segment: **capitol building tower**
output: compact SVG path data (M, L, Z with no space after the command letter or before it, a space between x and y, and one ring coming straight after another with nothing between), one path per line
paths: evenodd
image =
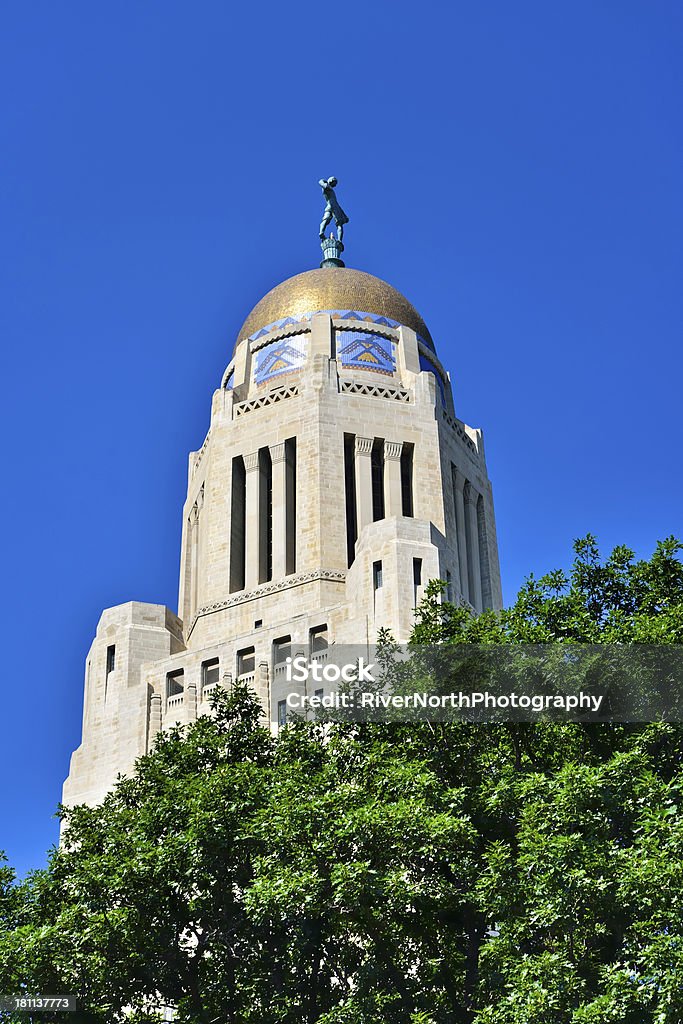
M238 334L232 355L212 397L209 430L200 448L189 455L187 497L183 508L178 614L163 606L134 601L104 610L86 660L82 743L72 756L63 803L99 803L120 773L128 773L160 731L210 712L210 692L238 677L253 685L275 730L286 712L284 661L301 647L323 661L329 644L372 644L380 627L387 627L398 641L407 641L426 583L437 577L446 583L446 597L475 611L502 606L493 502L481 432L456 416L450 380L426 323L404 295L378 277L344 266L342 235L346 219L334 194L335 178L320 182L327 204L321 228L323 259L319 269L305 271L275 286L251 311ZM334 219L338 235L325 237L325 228Z

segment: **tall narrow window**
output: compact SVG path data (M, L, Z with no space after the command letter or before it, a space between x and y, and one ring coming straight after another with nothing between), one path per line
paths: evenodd
M467 568L467 553L464 499L459 485L458 470L451 462L451 481L453 497L453 512L455 524L455 531L459 568L459 584L460 592L465 599L469 599L469 584Z
M106 675L108 675L115 671L116 655L116 649L114 644L107 647L106 658Z
M258 493L259 513L259 583L268 582L272 577L272 462L269 447L261 447L258 453L258 462L259 484Z
M457 544L458 532L458 517L456 484L457 472L455 465L451 462L450 467L451 498L452 500L451 507L454 535Z
M379 521L385 517L384 485L384 439L379 439L375 438L372 445L371 460L372 495L373 521Z
M463 496L465 517L465 543L467 555L467 572L469 603L477 609L477 593L476 584L479 568L476 558L475 540L471 512L471 503L474 499L473 490L469 481L465 481L463 489Z
M246 498L246 475L244 461L240 455L232 459L231 511L230 532L230 592L243 590L245 586L245 552Z
M416 608L418 601L418 591L422 583L422 559L418 558L413 558L413 583L414 595L413 604Z
M382 561L375 561L373 564L373 588L375 591L379 589L383 586L383 574Z
M408 443L404 443L402 448L400 461L401 471L402 513L404 517L413 517L414 513L413 496L413 474L414 448L413 444Z
M287 723L287 704L286 700L279 700L277 706L277 717L278 727L283 728Z
M297 506L296 494L297 486L297 454L296 437L285 439L285 492L286 514L286 575L296 573L296 528Z
M86 677L86 682L84 700L84 722L89 720L90 714L90 708L92 699L91 688L91 661L87 660ZM105 701L106 699L106 692L105 694Z
M344 434L344 470L345 492L346 526L347 554L347 563L349 567L353 564L355 556L355 546L357 535L356 493L355 474L355 436L351 434Z

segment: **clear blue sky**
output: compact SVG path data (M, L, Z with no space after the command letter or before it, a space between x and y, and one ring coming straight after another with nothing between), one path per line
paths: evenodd
M592 530L605 548L624 542L647 555L659 537L683 533L681 463L683 207L682 197L683 6L664 0L533 0L440 3L230 4L222 0L100 3L6 0L0 13L2 439L2 679L0 734L0 844L20 871L39 865L57 834L53 813L80 730L83 661L102 608L132 599L175 605L187 452L200 446L208 424L211 392L218 384L243 317L263 293L280 280L319 263L320 175L336 174L350 221L345 238L347 263L385 278L406 293L424 316L453 378L457 413L486 432L506 597L511 598L526 575L568 564L573 538Z

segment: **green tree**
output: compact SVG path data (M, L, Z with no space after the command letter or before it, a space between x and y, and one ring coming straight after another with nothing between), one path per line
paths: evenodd
M65 842L51 854L48 867L16 887L6 869L0 872L0 991L74 992L84 1005L80 1021L155 1020L155 1008L174 1004L180 1021L262 1024L589 1024L679 1024L683 1017L683 829L679 812L683 732L669 724L590 726L576 724L410 725L293 723L274 739L262 726L255 696L239 687L217 697L215 716L160 737L154 750L96 807L65 812ZM639 561L624 547L602 560L591 537L577 544L572 569L527 582L510 610L475 617L441 601L439 584L431 585L417 616L414 642L509 644L554 641L683 643L683 570L674 539L661 543L651 559Z

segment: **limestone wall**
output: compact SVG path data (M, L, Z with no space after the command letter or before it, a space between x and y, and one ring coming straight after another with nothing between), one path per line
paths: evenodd
M212 402L209 430L201 449L190 454L181 546L179 609L182 621L164 607L133 602L103 612L86 664L83 742L73 756L63 801L95 803L153 742L158 731L189 722L210 709L209 692L241 676L255 688L263 704L264 718L277 727L278 707L287 690L275 646L288 638L292 649L309 646L311 632L325 626L330 644L373 643L380 627L388 627L397 640L407 640L426 583L437 576L448 583L447 597L477 609L502 606L492 491L487 474L482 434L456 418L449 377L432 350L410 328L319 315L240 341ZM245 651L254 654L245 669Z

